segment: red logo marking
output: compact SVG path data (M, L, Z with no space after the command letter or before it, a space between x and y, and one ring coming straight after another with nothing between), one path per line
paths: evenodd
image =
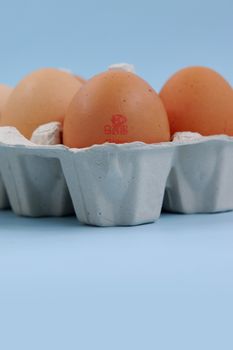
M117 115L113 115L111 119L111 124L108 124L104 126L104 134L111 135L124 135L128 134L128 128L127 121L127 117L119 114L115 114Z

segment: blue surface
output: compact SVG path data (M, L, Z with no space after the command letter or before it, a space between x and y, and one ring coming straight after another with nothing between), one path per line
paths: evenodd
M160 220L153 224L131 227L100 228L80 225L74 217L66 218L31 219L15 217L11 212L0 212L0 349L114 349L233 349L232 331L233 311L233 252L233 213L227 213L211 215L181 215L163 214Z

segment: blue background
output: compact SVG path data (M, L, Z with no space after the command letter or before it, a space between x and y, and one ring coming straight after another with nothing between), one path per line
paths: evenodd
M47 219L34 219L19 218L8 212L0 212L0 350L53 349L114 349L232 349L233 293L233 213L211 215L163 215L158 223L128 228L96 228L79 225L75 218ZM103 70L111 63L124 62L134 63L139 74L147 80L158 90L169 76L179 68L190 65L206 65L218 70L233 84L233 2L225 0L220 2L208 1L114 1L9 1L0 1L0 81L15 85L26 73L43 66L66 67L87 78Z
M39 1L26 0L14 1L10 0L6 1L1 0L0 43L0 80L7 83L14 84L27 73L34 69L44 66L52 66L69 68L79 74L89 77L105 69L109 64L123 62L135 63L138 74L147 80L158 90L169 76L178 69L190 65L207 65L217 70L233 84L233 48L232 43L233 27L232 23L233 9L233 2L229 0L216 1L208 0L199 0L191 1L185 0L139 1L127 0L109 1L105 0L93 1L61 1L57 0Z

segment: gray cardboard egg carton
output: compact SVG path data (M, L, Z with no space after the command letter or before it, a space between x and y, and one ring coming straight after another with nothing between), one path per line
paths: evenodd
M6 128L0 128L0 205L1 209L11 208L16 214L33 217L48 216L63 216L75 213L79 221L86 224L101 226L128 225L134 225L152 222L159 218L162 208L166 211L184 213L210 213L233 210L233 139L226 136L212 136L195 140L179 141L150 145L139 142L120 144L112 144L96 145L83 149L69 149L63 145L49 146L41 146L33 144L25 139L14 129L10 137L6 133Z

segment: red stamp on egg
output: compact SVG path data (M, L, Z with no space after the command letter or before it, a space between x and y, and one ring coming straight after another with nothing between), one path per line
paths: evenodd
M111 124L106 124L104 127L104 134L109 135L127 135L128 133L127 117L120 114L115 114L117 115L113 115L111 119Z

